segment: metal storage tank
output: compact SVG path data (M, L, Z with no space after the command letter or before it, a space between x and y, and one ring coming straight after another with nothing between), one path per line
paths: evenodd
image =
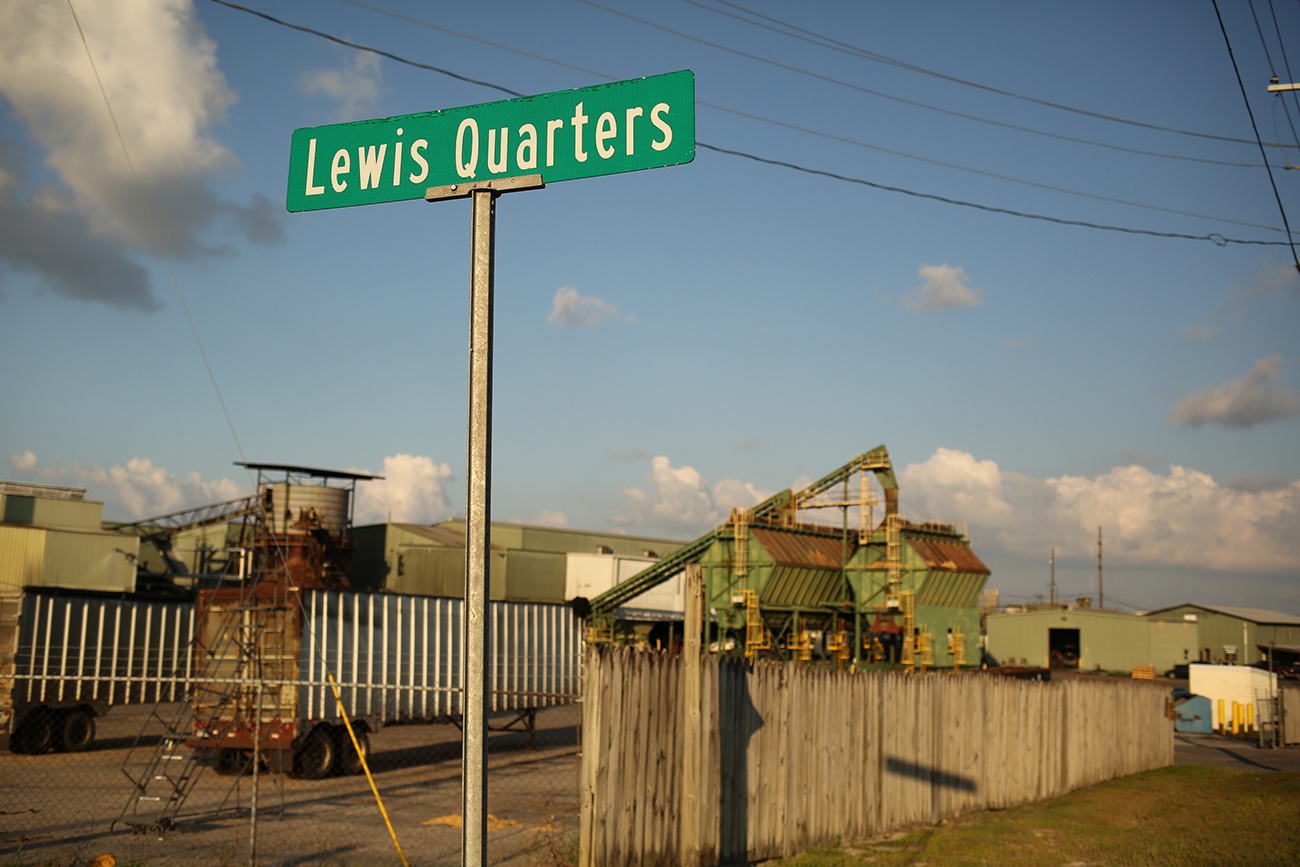
M343 536L347 530L349 511L349 490L345 488L316 485L300 485L281 483L268 486L270 494L272 532L278 535L305 535L310 531L304 524L310 522L318 525L337 538ZM314 514L315 522L310 520Z

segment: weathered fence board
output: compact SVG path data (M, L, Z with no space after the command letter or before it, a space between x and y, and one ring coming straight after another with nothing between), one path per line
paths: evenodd
M700 865L713 865L782 857L816 845L857 838L983 809L1011 807L1120 776L1173 764L1173 729L1166 712L1166 689L1150 682L1028 682L978 675L857 674L789 664L745 664L705 654L700 669L702 735L696 756L685 756L685 688L680 657L605 647L590 650L583 727L580 864L596 867L679 864L682 851L682 778L698 780Z

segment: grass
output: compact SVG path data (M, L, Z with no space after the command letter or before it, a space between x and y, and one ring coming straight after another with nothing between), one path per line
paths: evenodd
M1177 766L1104 783L1054 799L1003 811L979 813L831 850L819 850L777 863L783 867L850 867L854 865L957 867L980 865L1022 865L1072 867L1100 865L1168 865L1172 867L1235 865L1300 865L1300 773L1250 772L1201 766Z

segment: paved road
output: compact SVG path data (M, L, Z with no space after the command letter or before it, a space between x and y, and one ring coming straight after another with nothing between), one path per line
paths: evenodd
M0 753L0 862L34 863L46 859L82 865L101 853L114 853L119 864L135 858L149 867L219 867L248 862L251 782L204 771L185 807L190 817L164 837L110 831L132 788L121 768L140 764L127 748L148 710L123 707L103 718L96 746L86 753L33 756ZM538 715L537 749L529 749L523 733L493 733L489 740L488 855L494 866L535 867L539 853L569 845L578 828L578 706L542 710ZM393 844L363 775L312 781L265 774L261 778L257 849L263 867L327 864L332 866L399 865ZM461 799L459 731L449 724L388 727L370 738L374 777L409 863L426 867L459 864Z
M1245 770L1289 771L1300 772L1300 747L1293 747L1274 749L1260 749L1256 743L1227 736L1204 734L1176 733L1175 738L1175 763L1181 765L1200 765L1235 768Z

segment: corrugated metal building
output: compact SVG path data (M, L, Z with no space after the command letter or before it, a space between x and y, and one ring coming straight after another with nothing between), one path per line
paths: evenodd
M1272 645L1291 647L1300 646L1300 617L1272 610L1233 606L1222 606L1188 603L1150 612L1146 615L1155 618L1178 618L1189 619L1197 624L1200 641L1191 661L1210 662L1235 662L1248 665L1266 659L1266 654L1260 647Z
M682 546L680 541L505 523L493 523L490 534L490 597L494 600L567 602L566 597L566 555L571 552L654 558L667 554ZM352 528L351 537L356 546L352 559L352 584L355 589L370 590L386 589L397 593L462 598L465 573L465 520L455 519L432 526L401 523L375 524Z
M1137 666L1152 666L1161 674L1176 665L1195 661L1199 641L1197 623L1177 617L1157 617L1087 609L1047 609L1027 612L992 614L986 616L987 651L998 663L1050 667L1077 667L1084 670L1128 671Z
M15 591L28 586L132 593L136 587L136 561L140 546L137 538L101 529L102 503L84 499L85 490L0 481L0 589Z

